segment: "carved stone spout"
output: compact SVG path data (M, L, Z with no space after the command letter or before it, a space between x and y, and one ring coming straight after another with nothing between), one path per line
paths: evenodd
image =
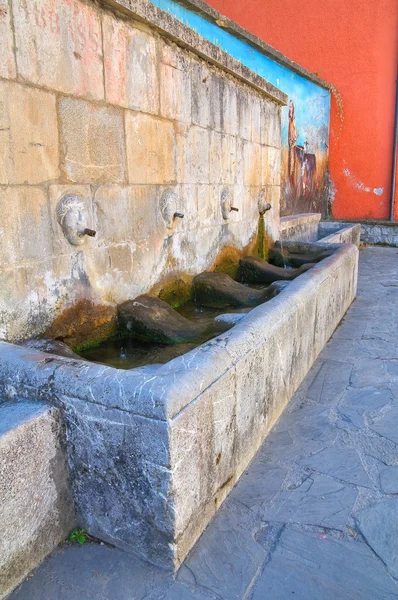
M87 212L85 206L83 197L75 194L68 194L61 199L57 207L57 220L62 229L65 237L71 245L82 245L85 240L85 236L95 237L96 231L87 227Z

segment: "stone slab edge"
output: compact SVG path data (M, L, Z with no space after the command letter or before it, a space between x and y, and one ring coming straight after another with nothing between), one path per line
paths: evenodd
M321 225L327 231L328 226L335 231L339 228L348 227L356 225L360 225L361 229L361 240L367 244L398 246L398 222L390 221L326 221L321 223Z
M119 11L126 15L142 21L155 28L178 43L216 66L229 73L258 90L279 105L287 105L288 98L286 94L222 50L170 15L152 4L149 0L102 0L102 4Z
M321 213L302 213L297 215L281 217L280 222L280 230L285 230L294 227L311 223L315 223L318 224L321 220Z
M11 402L0 405L0 464L2 468L0 479L0 494L2 505L0 512L0 527L2 534L2 547L5 552L0 551L0 600L7 597L32 569L37 567L51 551L63 541L75 525L74 509L68 490L67 470L62 450L61 432L62 428L60 411L48 403L29 402ZM36 448L38 443L40 461L34 474L24 462ZM12 480L13 486L6 485ZM34 508L37 501L41 502Z
M318 240L318 230L321 217L321 213L303 213L295 215L282 217L280 220L280 227L279 232L280 236L280 240L286 240L300 242L304 241L307 242L314 242Z
M322 238L316 243L317 245L321 244L340 243L353 243L358 246L360 242L361 228L361 224L352 224L337 230Z

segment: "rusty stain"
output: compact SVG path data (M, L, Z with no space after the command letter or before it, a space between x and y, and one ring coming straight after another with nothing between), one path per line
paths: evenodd
M116 332L117 326L117 308L112 306L95 304L89 300L82 300L73 306L63 311L53 322L44 334L45 337L62 340L71 348L82 345L90 341L92 343L101 341L109 337Z

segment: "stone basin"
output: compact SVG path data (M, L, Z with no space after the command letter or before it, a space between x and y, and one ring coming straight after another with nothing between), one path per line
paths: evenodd
M177 568L246 467L356 296L358 249L352 244L322 246L318 241L317 250L331 249L334 253L293 281L274 298L255 308L230 330L163 365L146 366L128 371L45 353L33 348L0 342L0 390L4 399L44 400L60 408L66 427L66 449L74 498L80 524L93 536L139 555L147 560L170 569Z

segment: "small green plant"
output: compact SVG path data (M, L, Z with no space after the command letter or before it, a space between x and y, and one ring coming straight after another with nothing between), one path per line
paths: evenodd
M76 542L82 545L83 544L85 543L88 537L88 535L85 529L76 529L70 534L69 539L70 542Z

